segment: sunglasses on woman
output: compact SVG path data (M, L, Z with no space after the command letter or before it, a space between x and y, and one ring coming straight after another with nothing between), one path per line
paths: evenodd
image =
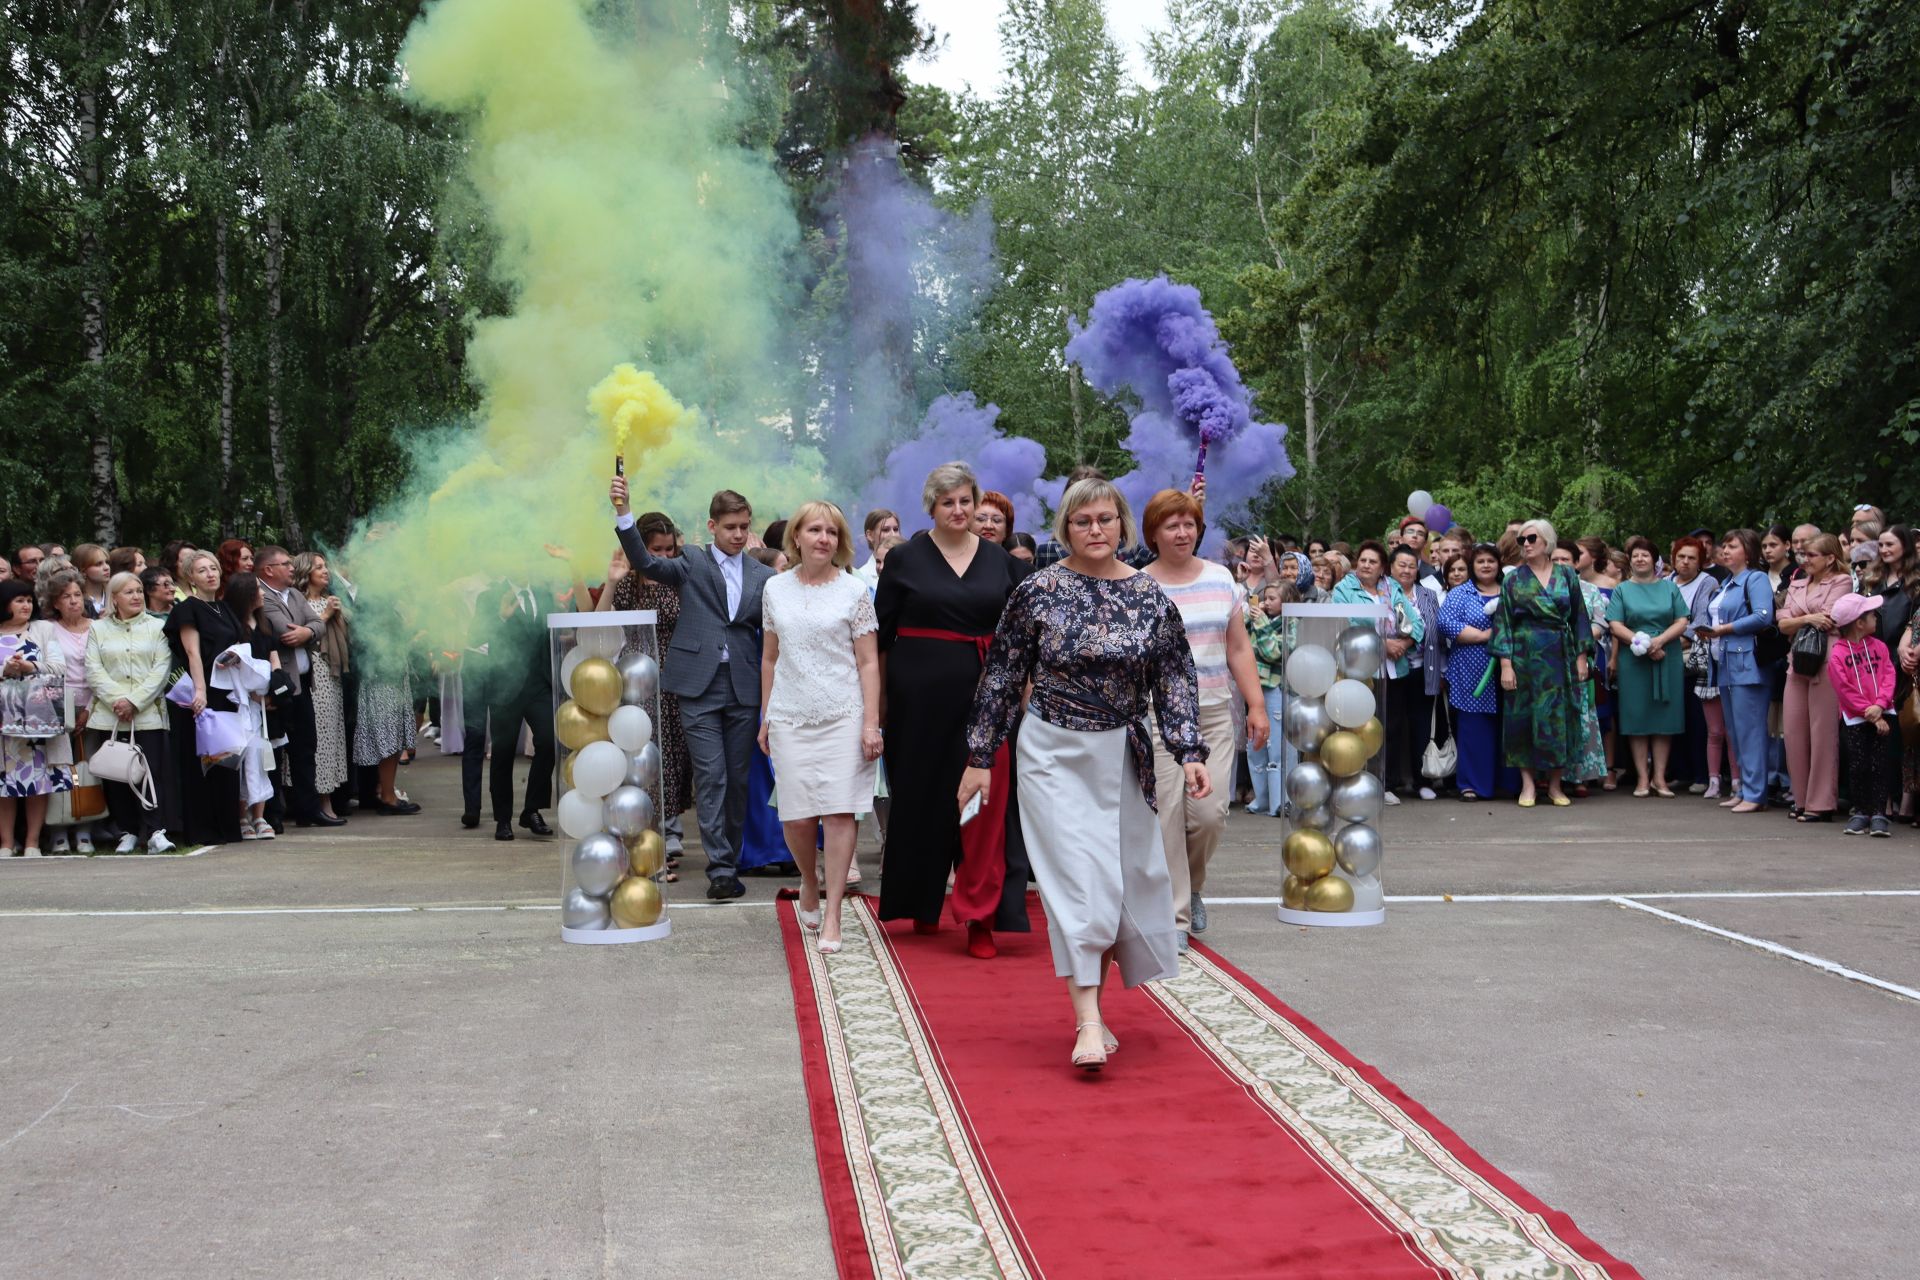
M1519 545L1532 545L1540 540L1540 535L1531 533L1519 535L1517 541Z

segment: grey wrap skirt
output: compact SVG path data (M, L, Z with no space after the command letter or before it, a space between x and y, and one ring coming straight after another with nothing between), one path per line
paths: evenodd
M1159 825L1140 788L1131 762L1125 728L1094 732L1059 728L1030 713L1023 722L1018 740L1016 772L1023 833L1048 920L1048 933L1057 974L1085 987L1099 983L1101 954L1112 948L1126 987L1175 976L1178 970L1177 936L1169 875Z

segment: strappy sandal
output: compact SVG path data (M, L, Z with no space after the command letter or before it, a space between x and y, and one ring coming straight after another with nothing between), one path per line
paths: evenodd
M1106 1032L1103 1024L1096 1022L1084 1022L1076 1025L1076 1035L1087 1027L1094 1026L1101 1027L1103 1034L1103 1046L1099 1052L1074 1053L1070 1060L1072 1066L1090 1074L1097 1074L1105 1065L1109 1051L1105 1046Z

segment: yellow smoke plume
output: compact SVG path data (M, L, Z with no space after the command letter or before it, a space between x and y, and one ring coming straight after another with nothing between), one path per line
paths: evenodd
M768 156L741 145L749 96L724 89L735 70L730 37L703 0L634 0L628 8L583 0L432 0L401 50L405 92L421 106L458 115L465 129L466 180L493 237L488 269L511 295L509 314L469 318L468 369L482 395L474 428L422 431L414 441L409 493L378 513L342 557L356 584L443 631L465 627L467 597L481 579L600 582L615 544L605 490L617 448L625 450L634 508L667 510L697 541L711 492L724 486L747 494L762 524L823 493L817 456L794 448L781 429L795 389L778 383L788 261L799 245L790 199ZM454 191L447 218L468 215Z

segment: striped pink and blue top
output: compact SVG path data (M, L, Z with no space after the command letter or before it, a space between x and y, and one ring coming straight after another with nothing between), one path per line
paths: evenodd
M1231 681L1227 663L1226 642L1230 616L1237 603L1236 585L1229 570L1213 562L1204 562L1200 576L1185 585L1160 584L1162 590L1179 610L1195 662L1200 705L1227 703L1231 696Z

